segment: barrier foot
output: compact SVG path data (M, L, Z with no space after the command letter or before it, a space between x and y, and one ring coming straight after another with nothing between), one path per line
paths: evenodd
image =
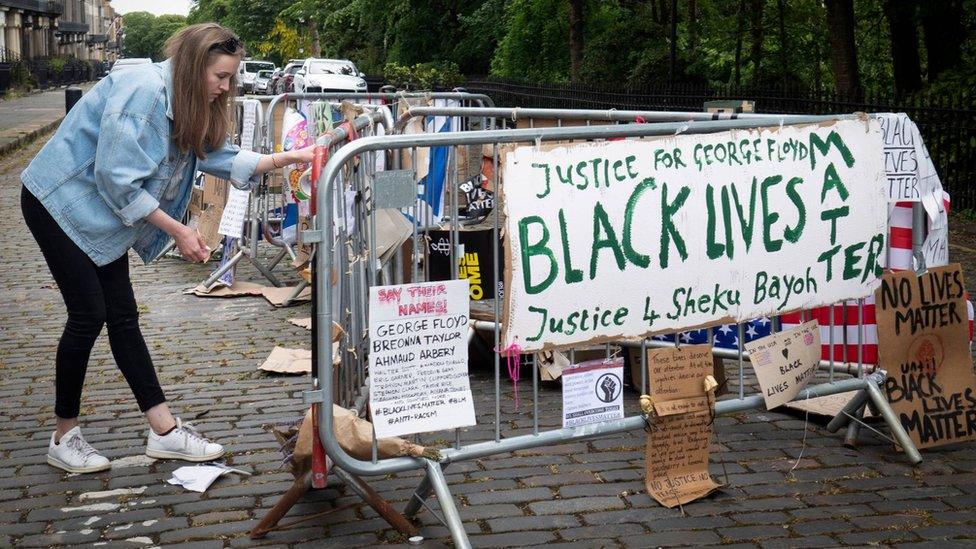
M446 523L450 531L456 549L470 549L471 547L458 511L439 463L426 459L427 476L440 505Z
M922 459L921 455L905 429L885 398L878 386L872 383L868 383L866 387L872 402L878 410L888 426L896 442L901 448L910 462L914 465L921 463Z
M265 537L267 533L275 529L279 522L311 487L309 476L306 472L301 478L296 478L292 485L282 496L279 500L267 513L255 527L249 533L250 539L261 539Z
M411 518L415 517L422 507L424 502L430 497L433 489L429 476L425 475L404 509L403 513L406 517ZM447 466L443 465L441 471Z
M863 403L852 415L856 421L849 421L843 445L850 449L856 449L858 445L858 439L861 423L863 421L865 408L866 407Z
M307 281L302 280L296 287L294 291L287 297L282 301L281 306L286 307L290 306L294 300L298 298L298 296L310 285Z
M281 287L281 283L274 274L272 274L257 258L249 256L248 254L248 258L254 267L269 281L276 287Z
M385 520L394 528L405 535L411 537L419 535L419 530L360 478L353 474L333 466L332 471L354 492L356 493Z
M287 248L282 248L271 260L266 267L270 271L274 269L282 259L288 255L288 251Z
M834 433L849 423L850 419L848 414L852 414L858 409L862 407L869 398L867 389L862 389L856 393L852 399L842 409L826 426L828 432ZM871 384L871 380L867 380L867 385Z
M210 289L218 279L235 266L243 257L245 253L244 249L239 249L231 259L208 277L202 284L205 288Z

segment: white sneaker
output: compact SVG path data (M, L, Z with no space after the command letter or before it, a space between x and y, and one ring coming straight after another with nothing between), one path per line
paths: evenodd
M52 433L47 456L47 462L51 465L72 473L88 473L101 471L109 469L111 465L109 459L99 454L83 437L79 426L76 426L62 436L59 443L55 443L56 433Z
M221 457L224 453L224 448L219 444L211 442L200 434L191 424L182 422L179 418L176 418L177 426L163 437L150 430L148 435L146 455L150 457L164 459L180 459L188 461L199 462L214 460Z

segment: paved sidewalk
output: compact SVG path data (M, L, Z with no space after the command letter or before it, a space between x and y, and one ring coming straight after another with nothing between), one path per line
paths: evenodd
M18 211L19 172L39 146L38 142L0 166L0 324L0 546L39 547L69 545L216 547L365 547L406 541L339 484L308 495L283 522L349 503L356 507L270 534L261 544L250 541L245 534L291 484L291 475L280 470L278 445L263 426L296 419L301 413L300 393L309 385L306 377L269 376L255 370L274 345L309 348L308 333L285 320L309 315L308 305L277 311L260 298L202 299L179 293L202 280L210 268L169 258L150 266L131 262L144 330L173 409L230 449L230 463L255 473L252 477L221 477L204 495L164 483L179 463L148 460L143 456L146 426L114 362L103 334L92 355L83 403L83 424L87 439L116 462L110 472L72 476L46 465L44 457L53 422L53 352L64 321L61 300ZM810 423L804 446L804 418L783 413L752 412L716 419L718 437L712 455L713 473L730 484L717 494L679 510L661 508L644 492L644 434L631 433L452 464L445 472L474 546L627 547L702 545L773 548L883 545L938 548L976 546L976 444L957 445L923 452L925 463L914 469L885 441L865 431L860 450L844 449L841 434L828 434L820 423ZM483 368L472 375L480 425L464 433L464 441L491 437L494 376ZM507 392L502 404L504 436L532 431L531 376L523 371L521 410L517 413ZM414 472L368 480L383 495L401 509L421 477ZM558 386L544 386L540 408L542 429L556 425L561 402ZM426 547L443 547L451 540L432 512L420 516ZM247 267L239 275L245 280L260 281Z
M0 101L0 156L32 140L38 136L56 127L65 115L65 87L52 90L35 93L19 98ZM94 81L76 85L86 91L95 85Z

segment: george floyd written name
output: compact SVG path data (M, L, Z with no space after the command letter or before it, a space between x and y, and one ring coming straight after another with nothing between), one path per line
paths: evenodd
M509 247L506 281L511 290L505 294L506 343L516 337L525 350L534 350L670 331L732 319L739 321L869 295L876 287L885 265L887 206L880 127L876 121L867 119L639 140L516 148L506 155L504 200Z

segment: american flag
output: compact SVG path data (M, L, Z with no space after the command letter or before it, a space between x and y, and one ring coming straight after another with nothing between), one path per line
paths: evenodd
M737 327L734 323L711 328L714 335L713 346L722 348L737 349L739 344L739 336ZM756 339L770 335L772 324L769 318L764 317L744 323L744 329L745 343ZM688 331L677 334L678 340L681 344L704 344L708 342L708 335L709 329L704 329ZM675 334L663 334L652 337L656 340L675 342Z

